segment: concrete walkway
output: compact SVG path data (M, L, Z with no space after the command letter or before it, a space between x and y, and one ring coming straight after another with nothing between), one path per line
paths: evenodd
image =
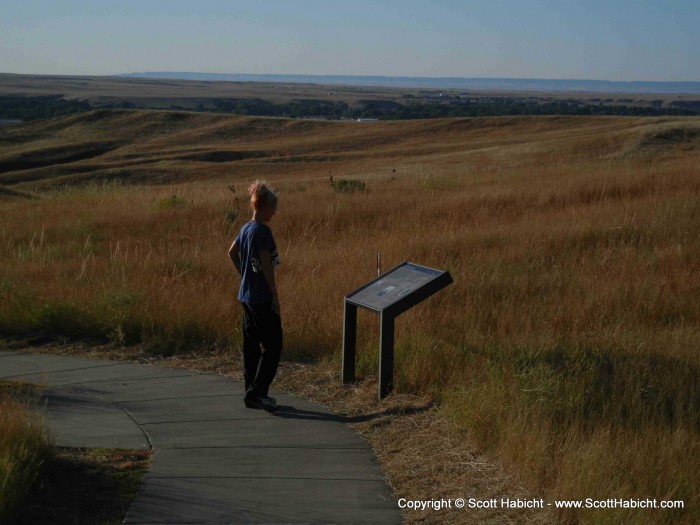
M235 380L188 371L117 361L101 361L17 351L0 353L0 378L45 384L49 425L58 446L155 449L152 465L136 498L128 512L125 523L135 524L158 523L310 523L383 524L402 523L398 507L367 443L336 416L317 404L286 394L273 392L281 409L275 414L244 408L243 385Z

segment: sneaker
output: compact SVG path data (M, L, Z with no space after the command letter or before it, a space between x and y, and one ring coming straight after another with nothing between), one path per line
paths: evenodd
M262 406L261 407L262 409L271 412L277 411L278 407L274 399L266 396L258 398L258 400Z
M262 409L262 404L259 398L246 397L245 399L244 397L244 403L247 408L256 409Z
M244 403L247 408L257 409L261 409L269 412L273 412L278 409L277 405L268 397L259 397L257 398L244 398Z
M269 396L262 396L260 397L264 397L270 400L273 404L277 405L277 401L276 398L273 397L268 395Z

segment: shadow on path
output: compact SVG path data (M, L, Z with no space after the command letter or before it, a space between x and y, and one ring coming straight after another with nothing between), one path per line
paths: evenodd
M407 415L425 412L433 407L432 403L416 407L397 407L388 409L370 414L364 414L353 416L342 416L323 412L299 409L288 405L279 405L279 409L271 414L277 417L293 419L299 419L321 421L329 421L348 424L366 422L390 416L401 415Z

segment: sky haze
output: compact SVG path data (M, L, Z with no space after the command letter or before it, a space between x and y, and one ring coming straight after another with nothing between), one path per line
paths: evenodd
M136 1L28 0L0 7L0 72L15 73L104 75L140 71L189 71L223 73L240 73L539 78L671 81L700 81L700 2L683 0L522 0L460 1L390 0L378 1L296 0L219 1L145 0Z

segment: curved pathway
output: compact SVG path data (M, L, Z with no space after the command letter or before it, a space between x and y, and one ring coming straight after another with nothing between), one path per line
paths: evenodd
M126 362L89 360L73 357L17 352L0 352L0 379L24 381L45 384L49 426L58 446L129 448L154 448L153 463L124 523L315 523L380 524L402 523L398 507L367 443L338 417L321 406L288 394L272 392L281 408L274 414L244 408L242 383L219 376Z

